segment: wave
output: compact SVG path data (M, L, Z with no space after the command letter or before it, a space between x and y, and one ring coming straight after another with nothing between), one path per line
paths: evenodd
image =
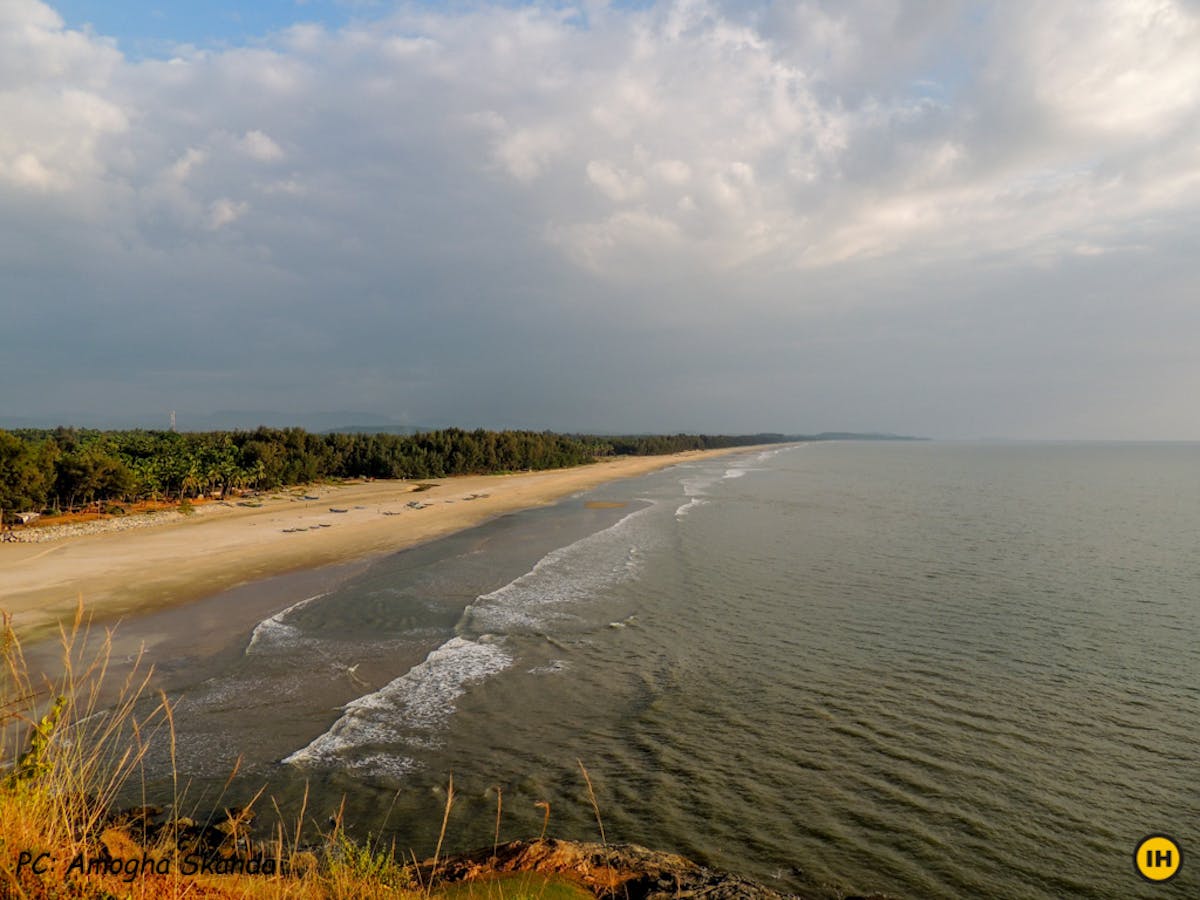
M455 712L455 701L474 685L511 667L516 658L504 644L505 633L544 633L547 624L570 614L561 607L577 603L576 611L608 586L634 578L642 566L641 545L651 539L653 530L638 526L658 504L649 500L647 506L629 513L609 527L546 554L530 570L497 590L479 596L464 612L457 635L429 653L424 661L383 687L343 706L341 715L326 732L282 760L289 765L343 766L361 772L403 776L418 765L405 751L436 745L436 733ZM260 638L298 631L286 622L287 616L312 598L262 622ZM550 674L567 668L565 661L558 659L534 670L536 674Z
M502 671L512 665L513 659L499 644L455 637L429 653L424 661L375 692L362 696L343 707L343 714L329 729L306 746L283 759L284 764L329 765L398 775L413 770L414 761L392 751L396 744L427 748L431 742L427 735L437 729L455 710L454 703L470 685Z
M808 446L806 443L799 443L795 444L790 444L759 452L756 456L756 460L764 461L782 453L789 452Z
M714 469L707 469L703 475L697 475L681 478L680 482L685 496L691 498L706 496L709 489L720 481L738 478L743 476L749 471L758 471L757 468L746 466L732 466L725 469L722 475L718 475Z
M294 641L302 636L300 629L292 625L287 624L286 619L292 614L304 608L317 600L327 596L329 592L325 592L300 600L276 614L260 622L254 629L244 654L249 655L259 645L265 643L276 643L289 639Z
M530 570L497 590L480 596L464 612L462 628L473 632L510 633L542 630L550 620L564 618L564 606L586 603L608 586L634 579L643 565L643 544L651 539L652 531L635 528L656 505L652 500L651 505L628 514L611 526L547 554Z
M706 505L709 501L700 497L693 497L692 499L678 507L675 512L675 519L681 519L689 513L691 509L699 506Z
M680 483L683 489L684 496L691 498L706 495L708 489L712 487L718 480L715 475L704 477L696 477L681 479Z

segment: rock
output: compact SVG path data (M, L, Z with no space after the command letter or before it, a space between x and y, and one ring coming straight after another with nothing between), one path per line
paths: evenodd
M598 897L613 900L829 900L896 900L883 894L849 895L834 886L819 888L819 893L787 894L740 876L705 867L684 857L631 844L610 844L549 839L530 841L515 841L438 860L435 879L440 883L480 881L499 875L528 872L561 877L579 884ZM101 821L101 851L117 856L136 856L142 847L171 848L182 854L196 854L211 859L250 858L269 847L257 847L250 833L254 812L234 806L204 823L183 816L159 822L163 809L149 806L122 810ZM320 847L310 847L291 854L291 870L299 875L320 868ZM420 882L428 885L436 870L431 859L418 865Z
M599 897L614 896L627 900L665 900L700 897L710 900L782 900L799 896L785 894L740 876L704 867L679 855L652 850L633 844L603 844L548 839L529 842L517 841L448 858L437 864L437 879L444 882L480 880L496 874L530 871L546 875L560 875L583 885ZM426 879L433 870L432 859L421 864L422 879ZM881 894L847 900L889 900Z
M120 831L143 847L173 846L181 854L196 853L207 857L222 858L251 855L255 846L250 834L250 825L254 818L253 811L235 807L224 810L224 818L214 817L204 824L184 816L160 822L156 821L163 811L160 807L147 806L122 810L106 818L100 826L108 832Z

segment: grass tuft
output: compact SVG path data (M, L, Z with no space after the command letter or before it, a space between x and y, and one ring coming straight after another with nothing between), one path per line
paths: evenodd
M4 900L184 900L473 900L565 900L582 896L569 882L541 877L486 877L473 887L436 883L455 793L451 776L434 858L423 884L417 858L371 837L355 842L344 833L340 813L329 830L309 845L302 840L308 805L307 787L295 822L287 821L273 798L268 798L276 818L265 841L255 838L249 826L265 786L245 806L193 817L181 815L173 710L165 694L148 690L152 673L139 656L123 678L110 671L112 633L106 631L92 652L92 630L80 603L71 624L60 628L61 675L54 679L32 677L8 613L0 613L0 897ZM161 741L170 752L172 795L165 823L155 822L164 811L151 807L116 810L125 785L145 784L147 752ZM498 788L493 857L499 840L502 800ZM217 802L218 811L238 769L236 764ZM214 873L198 868L203 859L218 860ZM549 823L549 804L538 803L545 810L541 838Z

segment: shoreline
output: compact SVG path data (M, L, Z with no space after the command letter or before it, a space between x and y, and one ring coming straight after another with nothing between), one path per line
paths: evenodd
M514 474L457 476L427 481L381 481L278 489L259 506L208 505L197 516L160 516L153 524L38 542L0 544L0 609L12 615L13 627L23 640L38 640L53 632L60 622L70 622L82 601L94 624L169 609L271 577L364 560L416 546L518 510L543 506L611 481L634 477L684 462L747 451L751 446L653 456L616 458L576 467Z

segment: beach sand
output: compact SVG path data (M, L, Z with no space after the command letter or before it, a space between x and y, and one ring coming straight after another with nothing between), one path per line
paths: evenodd
M416 491L420 482L387 480L276 491L257 508L229 504L205 509L203 515L168 517L163 525L65 538L47 543L0 543L0 610L11 613L17 633L26 638L44 635L72 617L81 600L97 624L177 605L275 575L376 556L428 541L516 510L545 505L612 480L636 476L685 461L749 448L618 458L586 466L528 473L431 479L432 488ZM407 506L410 501L428 505L418 510Z

